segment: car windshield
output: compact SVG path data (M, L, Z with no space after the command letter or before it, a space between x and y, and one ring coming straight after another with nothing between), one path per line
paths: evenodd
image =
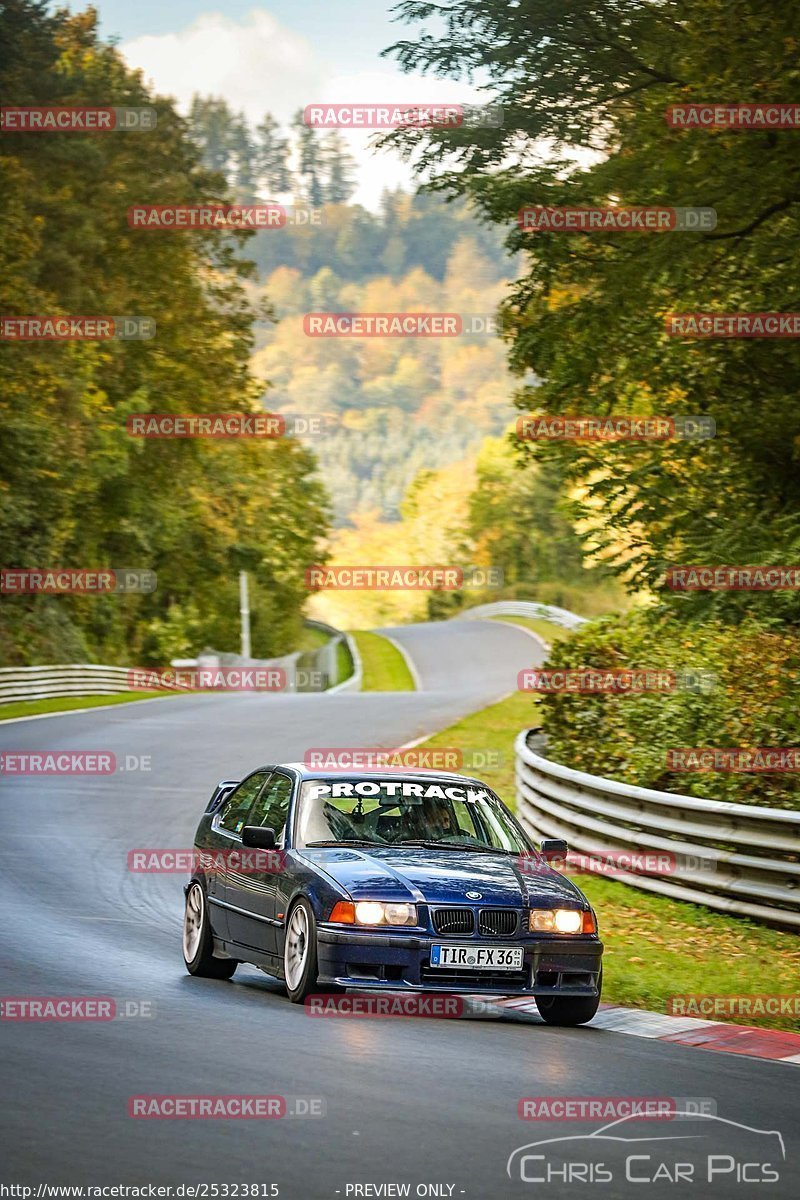
M307 780L301 787L297 831L297 846L353 844L384 846L430 846L521 855L536 853L524 832L491 791L481 785L440 779L425 780L396 778L340 778Z

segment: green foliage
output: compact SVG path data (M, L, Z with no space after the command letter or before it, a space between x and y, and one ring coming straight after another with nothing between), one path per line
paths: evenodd
M240 254L246 235L148 233L127 227L126 210L134 203L226 201L224 181L201 166L186 125L167 99L152 96L114 49L98 40L95 12L49 14L33 0L10 0L0 8L0 90L16 104L153 106L158 128L145 133L3 133L0 138L5 234L0 251L0 311L6 314L126 314L155 318L156 336L147 342L10 342L0 361L0 563L20 566L145 567L158 573L158 591L146 596L3 597L0 624L3 664L68 661L155 662L191 637L225 650L238 646L238 569L252 571L253 650L260 657L290 649L305 596L301 565L317 559L326 520L325 500L309 453L290 441L266 445L132 439L125 430L126 416L138 412L255 411L259 392L249 373L254 312L243 285L251 270Z
M794 133L670 129L664 118L668 104L697 102L786 101L800 86L800 9L763 0L701 0L697 3L601 0L449 0L437 5L406 0L400 14L424 24L435 11L444 29L393 48L404 68L455 75L479 69L506 114L503 129L404 130L388 136L434 175L439 188L472 196L488 219L507 229L523 205L708 205L718 210L718 228L710 233L529 234L514 228L508 244L529 257L504 314L514 368L534 370L543 386L520 394L519 408L561 413L711 414L718 433L711 441L551 447L569 481L581 485L584 532L592 548L624 575L633 589L660 589L665 567L673 563L793 562L799 551L800 442L796 396L800 382L800 348L796 340L690 340L665 336L664 317L669 312L797 310L795 252L800 212L800 162ZM666 596L687 619L702 615L735 619L766 607L762 595ZM798 593L769 601L778 621L800 620Z
M297 162L296 173L291 170L292 139L283 133L273 114L267 113L255 128L250 127L244 115L234 113L223 98L196 95L192 99L189 116L191 137L198 148L205 166L224 175L229 187L239 201L253 201L260 195L273 199L291 194L293 201L303 200L314 206L346 203L355 189L354 170L355 164L340 135L336 131L321 136L316 129L304 124L302 108L295 114L291 126Z
M354 339L308 337L303 328L303 313L333 311L491 313L501 299L505 284L503 263L497 266L480 249L480 240L466 235L469 223L464 218L456 223L462 235L453 242L441 282L417 266L394 279L383 275L353 281L350 270L342 277L331 267L322 267L311 278L294 269L278 268L266 278L263 293L273 303L279 323L260 332L252 367L269 385L262 402L273 411L326 414L325 436L310 439L332 491L337 524L353 523L356 514L374 511L396 521L405 489L422 469L439 469L477 450L484 434L501 431L508 420L513 384L501 342L495 335L473 334L450 338L376 338ZM337 209L335 219L345 230L357 218L358 210ZM325 225L319 233L334 245L333 228ZM406 196L407 211L413 212L414 203ZM414 245L413 234L408 234L407 247Z
M281 266L294 268L308 279L328 267L340 281L359 282L387 274L396 279L416 267L441 284L445 280L458 243L463 243L462 252L475 254L472 277L478 289L475 312L489 311L492 307L481 300L482 289L512 278L513 264L503 246L503 233L478 221L475 210L463 202L446 203L439 197L422 193L411 196L399 189L385 192L379 213L372 213L358 205L327 202L309 224L293 224L257 233L248 247L248 255L256 264L261 278L269 275ZM465 265L455 264L462 274Z
M617 607L621 598L607 570L586 564L581 541L576 532L557 462L543 461L521 471L509 438L486 438L477 453L475 486L468 496L463 542L454 549L455 561L470 561L498 568L503 572L503 589L475 595L461 591L431 598L428 611L431 618L449 615L459 608L502 598L533 600L569 608L581 614L594 615Z
M538 712L549 739L548 754L569 766L636 784L705 798L800 809L800 779L796 773L682 772L667 769L667 750L698 747L783 747L800 745L800 718L796 698L800 666L800 637L792 630L773 633L750 618L735 627L713 619L700 623L681 621L671 615L639 610L625 616L597 619L552 646L547 665L558 668L632 668L712 672L717 684L706 692L685 690L640 695L553 693L542 696Z
M604 944L604 1000L612 1003L665 1011L670 996L684 994L758 994L764 990L764 963L769 962L770 990L788 995L795 992L800 954L796 932L769 928L748 920L649 893L613 879L582 873L573 877L598 913L600 933ZM514 741L520 729L536 723L537 713L530 696L519 692L463 719L426 740L424 748L460 748L467 761L481 762L484 757L492 765L474 768L474 773L491 787L513 811L515 807ZM750 1023L763 1026L797 1028L795 1016L755 1016Z

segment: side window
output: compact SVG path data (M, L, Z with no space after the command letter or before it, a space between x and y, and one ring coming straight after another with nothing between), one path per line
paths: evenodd
M238 834L246 822L249 812L254 800L268 776L269 772L259 771L245 779L224 803L219 821L220 828Z
M275 772L257 801L249 817L248 824L271 827L275 830L276 838L280 838L286 822L293 783L291 777Z

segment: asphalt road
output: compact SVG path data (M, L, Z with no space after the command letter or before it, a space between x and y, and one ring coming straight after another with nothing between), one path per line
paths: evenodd
M180 958L183 875L130 874L126 865L131 848L190 846L199 814L215 782L270 760L300 758L310 746L394 745L419 737L514 689L517 670L542 658L532 638L503 623L464 622L391 631L413 657L425 690L414 694L379 695L186 697L0 726L1 750L111 750L127 769L105 778L0 778L0 996L106 996L152 1007L152 1016L86 1023L0 1021L4 1090L0 1184L276 1184L281 1200L402 1195L494 1200L498 1197L580 1194L591 1187L604 1196L739 1196L798 1196L800 1073L796 1067L701 1051L592 1029L557 1030L522 1015L491 1019L312 1019L263 974L242 966L230 983L191 979ZM757 1159L763 1138L720 1123L709 1124L709 1151L732 1158L720 1183L625 1183L621 1143L601 1147L613 1181L572 1182L524 1183L505 1174L512 1151L535 1140L590 1133L599 1123L527 1123L516 1116L519 1098L537 1096L708 1097L725 1120L783 1133L787 1155L778 1183L734 1183L738 1152ZM268 1120L134 1120L127 1116L128 1098L138 1094L268 1094L321 1100L326 1115ZM634 1174L651 1179L662 1159L669 1174L685 1143L648 1144Z

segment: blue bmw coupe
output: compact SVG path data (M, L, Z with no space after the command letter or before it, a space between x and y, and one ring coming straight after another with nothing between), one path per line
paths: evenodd
M602 986L602 950L595 913L580 890L550 865L568 849L563 841L544 842L538 850L497 796L480 781L457 774L376 770L334 774L294 763L260 767L243 780L218 783L196 832L193 874L187 886L182 952L190 974L229 979L242 961L283 980L291 1001L301 1002L312 993L342 989L533 995L542 1018L550 1024L575 1025L591 1020L597 1010Z

